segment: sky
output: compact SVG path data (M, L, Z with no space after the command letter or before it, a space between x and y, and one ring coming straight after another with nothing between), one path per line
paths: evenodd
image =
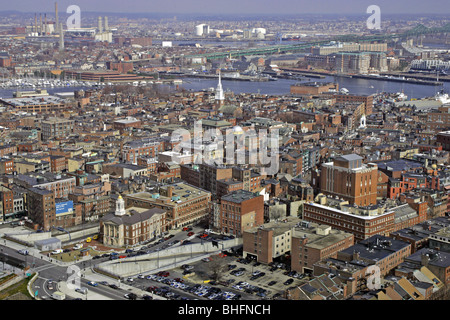
M376 5L380 7L381 14L424 14L431 13L450 14L450 0L444 0L58 0L59 12L64 13L69 5L78 5L82 11L99 12L151 13L190 14L299 14L305 13L340 14L366 14L367 8L371 5ZM0 11L13 10L25 12L53 12L55 0L0 0Z

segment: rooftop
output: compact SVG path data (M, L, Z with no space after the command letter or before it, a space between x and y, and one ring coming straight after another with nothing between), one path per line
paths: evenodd
M244 190L238 190L221 197L221 200L237 203L241 203L248 200L261 196L259 194Z

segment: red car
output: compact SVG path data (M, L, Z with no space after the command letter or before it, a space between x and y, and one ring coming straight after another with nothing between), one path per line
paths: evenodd
M167 277L171 274L167 271L162 271L158 273L158 275L163 277Z
M146 291L149 292L153 292L159 287L153 286L151 286L147 288Z
M194 235L194 232L190 232L186 235L190 236Z
M181 230L186 231L190 230L189 229L189 227L185 227Z

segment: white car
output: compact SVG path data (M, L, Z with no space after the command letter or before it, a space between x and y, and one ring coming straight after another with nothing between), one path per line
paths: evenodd
M133 282L134 280L134 279L130 277L128 278L127 279L128 282Z

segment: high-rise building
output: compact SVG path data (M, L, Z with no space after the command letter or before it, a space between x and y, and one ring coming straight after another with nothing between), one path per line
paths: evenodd
M350 204L355 204L359 206L368 206L376 203L377 193L377 178L378 166L372 163L366 164L361 163L363 158L355 154L337 156L334 161L322 164L320 176L320 189L323 194L340 198L349 201Z

